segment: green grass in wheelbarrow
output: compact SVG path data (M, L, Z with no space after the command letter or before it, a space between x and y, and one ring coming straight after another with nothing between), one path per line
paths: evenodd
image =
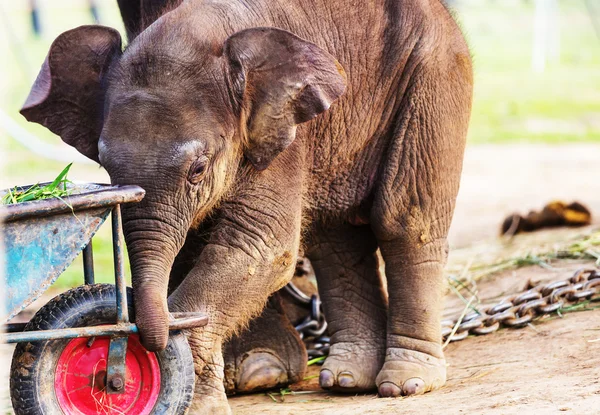
M72 164L70 162L51 183L43 186L39 184L39 183L29 187L23 188L16 186L12 189L8 189L7 193L2 198L2 204L8 205L51 198L57 198L61 199L64 197L69 196L72 190L68 189L67 185L71 183L68 179L67 175Z

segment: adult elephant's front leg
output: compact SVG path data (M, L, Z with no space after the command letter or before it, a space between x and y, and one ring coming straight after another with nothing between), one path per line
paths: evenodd
M169 311L195 311L207 313L210 320L206 327L191 331L189 341L193 351L197 377L194 413L229 413L223 382L224 374L222 350L223 342L261 312L269 296L280 288L292 278L299 246L301 218L301 185L292 181L301 179L301 174L284 176L295 178L282 183L269 182L269 178L281 173L272 167L256 176L233 198L222 206L220 216L211 234L209 242L203 250L197 263L184 280L169 298Z

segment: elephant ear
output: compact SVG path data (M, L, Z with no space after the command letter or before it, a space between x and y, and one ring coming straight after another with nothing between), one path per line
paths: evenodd
M61 137L63 141L74 147L81 153L89 158L98 162L98 141L102 127L104 98L103 78L113 59L121 55L121 37L115 29L99 26L81 26L60 35L53 43L27 99L20 112L29 121L39 123Z
M329 108L331 104L343 94L346 86L346 73L334 57L317 46L284 30L273 28L253 28L238 32L226 40L223 53L229 61L230 69L230 79L236 100L241 100L241 113L245 123L246 157L258 170L263 170L272 162L277 155L293 142L297 125L312 119Z

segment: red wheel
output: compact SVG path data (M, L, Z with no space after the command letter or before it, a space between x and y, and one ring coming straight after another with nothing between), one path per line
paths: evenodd
M156 353L146 352L136 335L129 336L126 357L125 391L121 394L106 394L106 368L110 341L108 337L39 341L18 344L14 352L11 370L11 395L14 413L18 415L89 415L103 414L126 415L181 415L187 413L194 393L195 376L192 354L184 333L175 331L170 333L166 349ZM56 297L41 308L27 325L25 330L46 330L73 327L85 327L114 323L116 319L116 292L114 286L107 284L96 284L75 288ZM128 290L128 304L133 304L131 290ZM134 308L130 307L130 316L135 319Z
M94 415L100 413L127 413L143 415L150 414L158 398L161 384L160 368L156 356L152 353L146 351L140 343L138 336L130 336L128 342L128 348L126 356L126 379L124 392L120 394L108 394L106 386L106 375L109 344L109 338L97 338L89 345L90 339L83 338L71 340L63 350L58 360L54 383L56 395L60 406L64 413L71 414Z

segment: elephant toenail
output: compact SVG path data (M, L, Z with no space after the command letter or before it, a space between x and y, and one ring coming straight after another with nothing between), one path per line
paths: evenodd
M424 393L424 389L425 385L424 380L420 378L410 378L404 382L403 387L403 395L409 396L412 395L420 394Z
M394 384L390 382L382 382L384 383L380 384L378 389L381 397L397 397L401 395L401 391L399 387Z
M334 376L332 372L326 369L322 369L320 373L319 378L319 382L321 387L325 389L333 387L334 383Z
M265 352L256 352L251 354L240 364L237 382L237 391L248 392L258 389L263 389L272 388L285 383L288 381L288 376L287 371L281 360L269 353Z
M356 382L353 376L350 372L343 372L338 375L338 384L340 387L347 388L351 388L356 386Z

